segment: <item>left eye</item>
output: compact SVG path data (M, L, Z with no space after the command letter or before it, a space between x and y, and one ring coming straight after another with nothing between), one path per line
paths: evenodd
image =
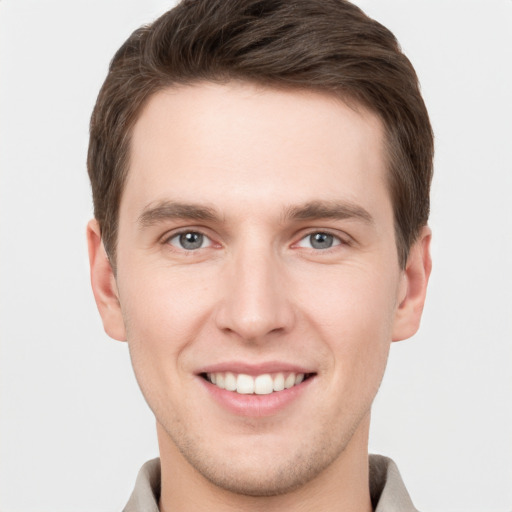
M337 237L329 233L321 232L316 232L308 235L299 241L298 246L302 247L311 248L319 250L324 250L342 244L341 240Z
M206 236L198 232L190 231L186 232L180 233L170 238L168 241L169 244L180 249L191 251L211 246L211 240Z

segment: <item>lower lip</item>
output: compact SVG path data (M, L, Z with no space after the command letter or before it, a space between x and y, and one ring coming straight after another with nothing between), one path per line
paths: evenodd
M203 385L217 403L230 412L238 416L255 417L261 417L270 416L276 414L297 400L300 396L310 385L314 379L313 375L300 384L284 390L264 395L250 394L240 394L236 392L224 390L218 387L201 377L197 377L202 381Z

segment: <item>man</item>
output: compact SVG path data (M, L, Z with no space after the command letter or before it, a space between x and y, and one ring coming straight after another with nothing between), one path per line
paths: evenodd
M87 227L93 291L107 334L128 344L137 381L156 418L161 459L144 465L125 511L251 510L394 511L415 510L392 461L368 454L369 412L385 368L390 343L410 337L419 326L430 269L428 216L433 147L432 132L413 68L390 32L351 4L341 0L292 1L186 0L150 25L135 31L115 55L92 116L88 163L96 216Z

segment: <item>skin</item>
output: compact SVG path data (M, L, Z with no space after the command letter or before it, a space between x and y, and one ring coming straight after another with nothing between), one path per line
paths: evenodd
M115 339L128 340L134 370L143 394L156 417L162 467L161 510L301 510L371 510L368 483L367 446L371 404L381 382L391 342L411 337L419 326L431 264L429 253L430 231L426 226L412 248L405 271L399 268L391 203L386 180L383 126L378 117L362 108L351 108L339 100L320 93L268 89L245 83L201 84L161 91L149 99L133 130L129 174L120 204L117 273L115 277L103 248L97 221L88 223L92 286L106 332ZM302 366L314 374L293 401L273 414L257 417L234 413L213 400L198 372L209 365L241 363L266 365L270 362ZM202 233L203 247L186 251L176 233ZM310 236L316 232L333 235L331 248L313 248Z

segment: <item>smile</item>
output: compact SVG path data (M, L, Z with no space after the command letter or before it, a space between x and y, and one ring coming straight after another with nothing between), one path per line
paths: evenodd
M298 373L291 372L283 373L282 372L273 374L267 373L255 376L248 375L242 373L238 374L230 372L217 372L213 373L206 373L202 375L207 381L219 388L236 393L247 395L251 394L262 395L267 395L297 386L310 377L310 374Z

